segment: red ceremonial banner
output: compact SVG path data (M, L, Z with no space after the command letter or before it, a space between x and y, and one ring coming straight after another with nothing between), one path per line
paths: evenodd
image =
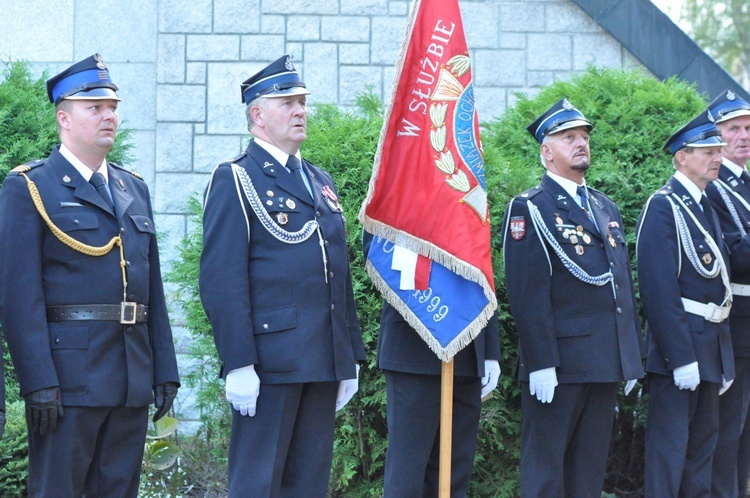
M473 89L471 64L457 0L416 0L413 4L405 40L397 66L393 93L381 134L368 193L360 212L360 218L366 231L415 252L440 264L464 278L481 286L488 303L482 313L468 328L472 339L478 334L496 308L490 244L490 227L484 168Z

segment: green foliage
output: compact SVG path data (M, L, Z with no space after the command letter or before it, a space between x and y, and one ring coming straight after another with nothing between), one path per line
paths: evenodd
M28 451L24 401L16 401L7 403L6 410L6 424L0 447L0 496L7 498L22 498L27 496L28 460Z
M694 40L713 58L718 62L739 81L744 83L745 89L750 81L750 25L750 4L745 0L684 0L681 18L687 21L689 33Z

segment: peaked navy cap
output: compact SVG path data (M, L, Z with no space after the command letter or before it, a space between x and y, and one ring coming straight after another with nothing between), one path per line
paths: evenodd
M530 134L541 144L545 136L550 135L568 129L582 126L587 128L589 132L593 129L592 123L576 108L569 102L567 98L563 98L551 107L527 127Z
M119 89L110 78L109 71L103 61L101 56L97 53L69 67L47 81L47 92L50 102L56 105L63 100L89 100L112 99L121 101L115 92Z
M721 146L726 145L721 138L721 133L714 123L713 117L710 111L706 110L678 130L668 139L663 148L665 151L669 150L672 155L684 147L692 147L696 148Z
M750 104L737 95L731 90L727 89L719 95L709 104L708 109L711 113L714 119L716 124L744 115L750 115Z
M257 73L246 80L241 85L242 101L246 104L259 97L273 98L294 95L309 95L310 93L300 78L291 61L288 55L284 55Z

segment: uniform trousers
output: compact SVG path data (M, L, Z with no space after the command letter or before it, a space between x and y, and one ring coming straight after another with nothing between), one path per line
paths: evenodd
M148 419L148 407L129 408L125 407L92 407L64 406L64 416L58 420L57 429L42 436L32 431L28 432L29 450L29 461L28 490L30 498L67 498L84 496L88 498L136 497L138 492Z
M747 472L741 477L738 472L738 459L740 450L741 436L745 427L750 401L750 358L741 358L735 357L735 378L733 384L719 399L719 429L718 438L712 464L712 486L711 497L716 498L737 498L740 489L746 490L746 485L741 489L740 480L747 480Z
M229 498L284 498L326 498L332 462L335 422L335 404L339 382L316 382L289 384L261 384L254 417L244 416L232 408L232 425L228 460Z
M645 498L696 497L710 497L712 460L718 436L719 412L719 384L702 380L695 391L681 390L675 386L673 377L649 373L648 384L649 393L645 443Z
M427 498L437 497L439 492L439 472L441 375L415 374L385 370L387 403L388 444L385 467L384 498ZM451 464L451 498L466 497L473 467L481 409L481 380L477 377L455 376L453 388L452 445Z
M597 498L601 497L612 430L618 383L595 383L559 384L555 389L554 397L551 403L543 403L529 393L529 382L522 382L522 390L521 474L521 498Z
M738 496L744 497L747 496L748 486L748 480L750 477L750 417L748 417L745 422L744 428L742 432L739 447L737 465L738 489Z

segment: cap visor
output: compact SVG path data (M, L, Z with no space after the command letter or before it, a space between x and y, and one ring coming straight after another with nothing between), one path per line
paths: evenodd
M261 96L268 98L278 98L291 96L302 95L309 95L312 93L303 87L294 87L286 90L273 92Z
M738 117L743 116L750 116L750 110L745 109L741 109L728 113L720 118L715 120L715 125Z
M687 147L700 148L722 146L727 145L720 137L716 136L712 136L707 138L690 143L685 146Z
M573 121L568 121L558 126L548 133L548 135L556 134L556 133L573 128L582 127L586 127L590 132L593 128L593 126L590 122L582 120L571 120Z
M67 100L97 100L112 99L117 101L121 101L113 89L107 88L94 88L94 89L79 92L64 98Z

